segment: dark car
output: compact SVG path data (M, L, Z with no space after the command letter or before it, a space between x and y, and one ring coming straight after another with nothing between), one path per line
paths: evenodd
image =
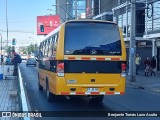
M36 65L36 59L34 58L29 58L27 61L26 66L31 65L37 66Z

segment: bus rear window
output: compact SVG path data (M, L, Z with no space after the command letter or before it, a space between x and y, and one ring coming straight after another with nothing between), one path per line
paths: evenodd
M72 22L68 23L66 23L65 30L64 49L64 54L67 55L121 55L121 42L119 33L118 26L112 23L98 22Z

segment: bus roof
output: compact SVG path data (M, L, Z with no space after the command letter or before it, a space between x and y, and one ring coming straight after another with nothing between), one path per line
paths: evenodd
M95 22L104 22L116 24L115 22L111 21L98 20L86 19L81 19L77 20L70 20L64 23L71 22L79 22L77 21L81 22L85 21L88 22L86 21Z

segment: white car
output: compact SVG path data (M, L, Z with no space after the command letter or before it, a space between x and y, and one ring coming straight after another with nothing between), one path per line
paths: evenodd
M27 60L28 59L27 55L21 55L21 59L23 60Z

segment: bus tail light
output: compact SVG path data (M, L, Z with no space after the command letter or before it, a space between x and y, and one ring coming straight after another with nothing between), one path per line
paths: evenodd
M59 62L61 63L57 63L57 73L59 77L63 77L64 75L64 62Z
M124 63L121 64L121 69L122 71L121 76L124 77L126 76L126 64Z

